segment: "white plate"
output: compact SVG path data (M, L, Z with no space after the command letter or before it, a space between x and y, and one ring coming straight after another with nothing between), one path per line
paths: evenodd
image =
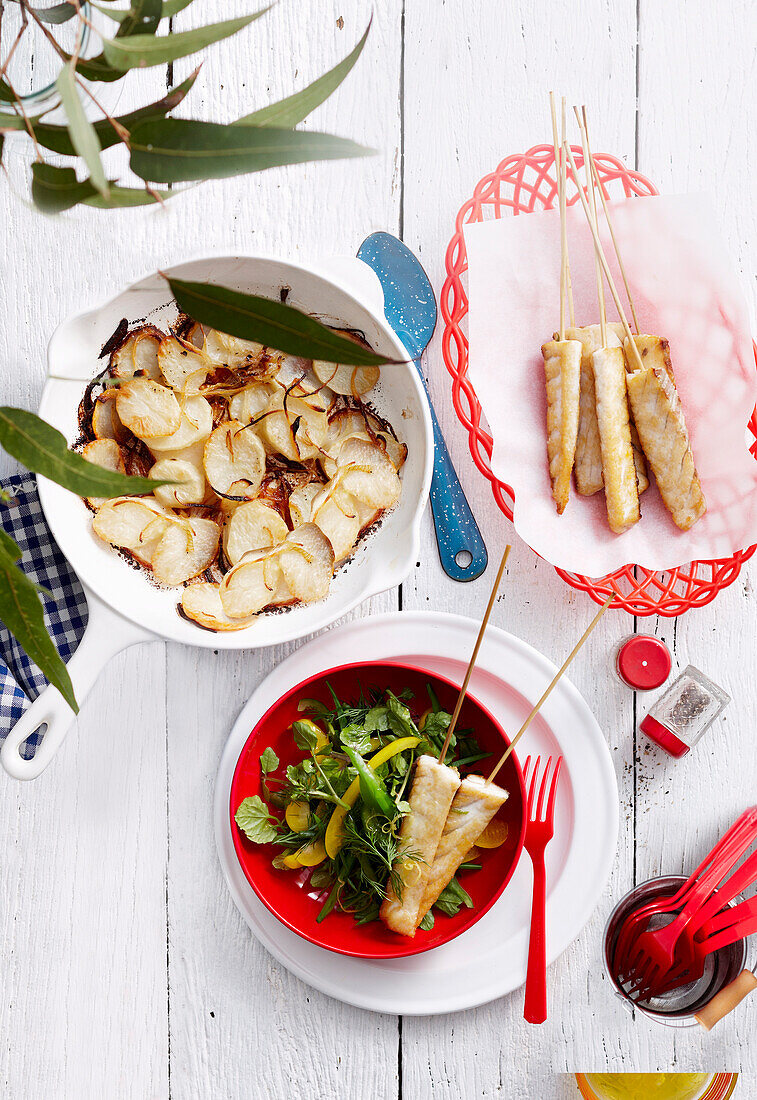
M511 992L525 983L532 881L530 860L525 853L505 893L479 922L450 944L410 958L376 961L339 956L307 942L280 924L255 895L236 860L230 826L229 801L233 772L247 737L263 713L287 691L305 678L345 662L404 659L461 683L479 624L463 617L440 613L400 612L363 619L332 630L307 643L273 671L257 689L235 723L220 764L215 793L215 830L220 862L235 904L254 934L279 961L302 980L325 993L361 1008L408 1015L437 1014L474 1007ZM571 683L563 677L521 742L519 755L560 753L565 757L556 806L555 837L547 850L547 961L554 961L580 933L596 906L611 870L617 842L619 811L616 778L604 736L584 699ZM556 667L530 646L500 629L489 627L470 685L471 694L492 711L508 732L515 733L553 675Z

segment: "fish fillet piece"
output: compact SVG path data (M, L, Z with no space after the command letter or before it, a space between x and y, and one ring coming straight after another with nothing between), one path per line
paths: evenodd
M601 325L595 324L588 326L567 328L566 335L568 339L580 341L582 347L581 354L579 411L579 420L575 459L575 474L577 491L582 495L592 495L603 488L601 449L596 412L595 387L591 356L601 345ZM620 346L620 342L608 324L607 339L609 346Z
M642 445L657 482L663 501L676 525L683 530L689 530L706 512L706 502L695 466L684 416L679 396L667 369L657 366L634 370L627 378L628 393Z
M408 801L411 809L404 817L400 829L400 852L409 854L406 860L401 858L394 868L404 881L400 899L396 894L390 879L387 885L387 896L380 909L380 918L388 928L402 935L413 937L419 922L418 910L424 895L429 874L452 801L460 785L460 777L456 770L440 763L430 755L422 755L416 762L415 773Z
M668 339L649 334L636 334L633 338L638 349L644 366L664 369L674 383L675 382ZM635 357L629 356L628 338L623 341L629 372L638 368Z
M507 791L479 775L469 775L462 780L452 803L425 886L425 890L417 915L417 924L421 921L450 882L469 851L486 827L509 796Z
M629 422L634 463L637 480L637 491L640 496L649 486L649 481L646 461L639 437L630 407L629 408Z
M619 347L599 348L592 355L595 383L597 415L600 437L608 523L612 531L617 534L623 533L639 520L640 516L636 469L633 456L626 385L626 371L623 349Z
M581 344L578 340L551 340L542 345L546 378L548 455L549 467L553 495L559 515L563 513L569 499L571 474L573 467L578 432L580 388Z

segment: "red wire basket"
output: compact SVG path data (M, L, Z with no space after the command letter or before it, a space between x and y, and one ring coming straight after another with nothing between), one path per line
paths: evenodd
M462 277L468 267L462 226L471 223L553 207L557 194L554 151L551 145L537 145L524 154L510 155L478 183L471 198L461 208L456 219L455 232L446 251L446 277L441 296L441 310L445 325L442 341L444 362L453 380L452 393L455 412L468 433L470 451L477 467L489 481L498 506L511 522L513 518L514 489L496 477L491 468L493 439L482 424L482 409L468 377L468 342L461 325L468 312L468 300ZM614 592L615 605L637 616L658 615L672 617L711 602L719 591L736 581L743 564L754 555L756 544L727 558L696 561L662 572L631 564L597 579L556 568L556 572L572 587L586 592L600 605ZM658 194L651 182L610 154L595 155L599 178L609 199ZM757 459L757 409L748 424L754 439L750 451ZM577 166L584 161L581 147L572 147ZM570 205L578 199L577 192L568 200Z

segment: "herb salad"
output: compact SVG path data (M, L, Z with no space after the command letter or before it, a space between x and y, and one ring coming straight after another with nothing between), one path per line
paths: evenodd
M414 703L412 692L371 689L355 702L341 701L329 683L330 706L313 699L301 699L297 708L302 717L291 724L291 736L304 757L297 763L282 767L274 748L266 748L260 757L263 799L258 794L245 798L235 810L236 825L253 844L272 844L278 849L272 865L283 872L310 868L310 887L323 895L317 922L324 921L333 911L351 914L358 925L377 920L390 883L399 897L404 883L397 870L419 858L411 851L399 851L400 824L410 809L407 799L415 762L423 754L439 755L452 716L442 709L430 683L426 684L427 699ZM471 730L456 730L445 760L462 771L486 757ZM434 909L451 916L474 902L455 876L438 898ZM475 871L482 866L472 858L462 864L459 871ZM424 931L434 927L434 912L429 912L419 927ZM505 839L501 836L485 846L495 847Z

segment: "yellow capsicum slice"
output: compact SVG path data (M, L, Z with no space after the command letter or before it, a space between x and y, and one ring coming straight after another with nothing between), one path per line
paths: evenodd
M326 852L330 858L334 858L342 846L344 836L343 827L344 820L347 814L354 805L359 795L359 779L355 778L341 799L345 806L337 806L332 815L326 830L324 840ZM408 749L415 748L421 739L413 737L403 737L387 744L365 762L372 768L376 768L394 756Z

